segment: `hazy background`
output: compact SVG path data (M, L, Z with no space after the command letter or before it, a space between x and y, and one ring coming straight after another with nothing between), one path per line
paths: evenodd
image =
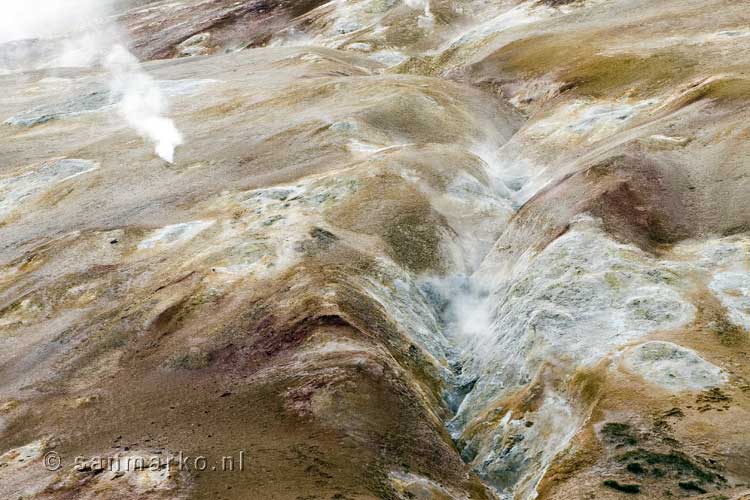
M166 116L168 111L167 102L156 81L141 68L138 61L127 49L127 36L117 26L115 14L119 9L147 4L151 1L75 0L0 0L0 74L7 73L19 75L25 71L56 67L102 66L108 73L110 96L120 115L137 133L152 143L156 154L168 162L174 161L174 149L182 142L182 137L171 119Z
M109 0L0 0L0 43L15 40L34 38L50 38L73 32L80 31L99 25L114 12L115 3Z

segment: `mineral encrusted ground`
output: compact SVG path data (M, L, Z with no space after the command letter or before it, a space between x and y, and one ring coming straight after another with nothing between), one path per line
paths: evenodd
M165 163L114 113L106 74L98 68L54 68L56 39L0 44L0 282L0 498L289 498L615 499L746 498L750 481L750 155L750 13L741 1L462 1L240 2L120 2L116 18L170 103L170 112L185 137L173 165ZM74 468L73 457L203 455L211 465L241 450L248 454L246 471L131 470L119 475L93 467ZM64 459L60 471L46 471L41 458L52 450ZM32 70L22 53L44 64Z

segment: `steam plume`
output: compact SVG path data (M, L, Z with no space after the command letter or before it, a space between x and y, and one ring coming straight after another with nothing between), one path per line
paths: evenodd
M164 116L166 105L164 97L155 81L145 72L141 68L136 58L120 44L113 46L104 63L112 77L111 86L112 95L120 98L118 109L122 117L142 136L152 141L155 145L155 153L168 162L173 163L175 148L182 143L182 137L171 119Z
M424 13L418 17L418 26L425 29L431 29L434 25L434 18L430 8L430 4L429 0L404 0L407 6L413 9L424 9Z
M30 50L22 68L27 69L55 66L85 66L99 64L109 71L110 79L110 88L113 98L118 100L118 112L139 135L153 142L156 154L168 162L173 162L175 148L182 143L182 137L172 120L165 116L167 103L157 84L141 67L137 59L125 48L124 37L118 29L111 24L113 9L111 0L27 0L20 2L13 0L0 0L0 43L20 40L54 38L60 49L53 59L38 60Z

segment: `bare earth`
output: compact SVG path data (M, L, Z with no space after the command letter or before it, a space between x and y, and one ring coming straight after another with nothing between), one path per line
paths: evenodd
M169 165L113 111L106 71L95 67L29 67L16 45L0 44L0 165L0 499L598 499L750 499L750 11L744 1L644 0L526 1L434 0L429 4L387 0L283 1L120 1L115 20L171 105L169 112L186 139ZM118 472L94 463L93 457L165 457L204 456L208 468L137 467ZM25 41L44 60L58 41ZM222 457L242 454L244 470L221 470ZM52 451L63 461L50 472L43 461Z

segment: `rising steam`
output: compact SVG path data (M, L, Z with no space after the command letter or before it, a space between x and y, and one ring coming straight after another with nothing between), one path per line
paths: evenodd
M182 143L182 137L171 119L164 116L166 105L163 95L155 81L141 68L136 58L120 44L114 45L104 61L104 65L110 73L112 78L110 84L112 95L119 99L118 109L120 114L141 136L150 140L155 144L155 151L158 156L171 163L173 162L175 148Z
M434 25L434 17L431 11L430 6L430 0L404 0L407 6L413 9L424 9L423 14L418 17L418 26L424 29L431 29Z
M118 28L112 25L112 0L26 0L20 3L13 0L0 0L0 43L33 39L53 39L58 42L59 50L52 59L34 60L34 54L30 51L22 69L31 69L54 66L80 66L101 65L109 72L111 96L117 100L117 111L137 133L154 144L156 154L170 163L174 160L175 148L182 143L182 138L173 121L166 116L167 102L157 84L141 67L136 57L125 48L124 37Z

